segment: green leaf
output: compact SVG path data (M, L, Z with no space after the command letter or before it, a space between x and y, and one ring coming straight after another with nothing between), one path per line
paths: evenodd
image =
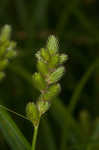
M45 144L44 142L44 148L43 149L47 148L47 150L57 150L57 145L56 145L54 136L53 131L50 125L50 122L46 119L43 118L41 122L42 130L43 138L42 139L42 143L44 140Z
M12 119L6 111L4 111L1 107L0 110L0 129L4 136L7 142L10 146L12 150L30 150L31 148L30 144L28 142L25 138L24 136L19 129Z
M69 141L67 141L69 137L67 136L70 136L71 130L72 128L73 132L72 134L77 135L75 136L79 137L79 142L80 140L81 136L80 138L81 132L80 127L78 123L73 117L69 111L67 107L63 106L65 105L63 104L61 99L57 98L55 98L53 102L53 104L50 110L51 114L56 122L57 122L57 126L58 124L61 128L62 129L60 137L61 139L61 146L60 144L61 150L66 150L67 148L67 142Z
M92 72L93 74L95 70L98 66L99 68L99 59L98 57L95 61L95 62L92 63L92 64L85 73L79 82L76 88L75 89L70 101L69 108L70 112L72 113L74 110L76 106L78 101L79 101L81 94L81 93L89 79L92 74Z

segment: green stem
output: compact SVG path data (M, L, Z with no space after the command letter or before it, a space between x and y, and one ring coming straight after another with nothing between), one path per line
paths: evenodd
M40 125L34 127L34 133L32 143L32 149L30 150L35 150L36 146L37 136L38 132L38 128L39 126Z

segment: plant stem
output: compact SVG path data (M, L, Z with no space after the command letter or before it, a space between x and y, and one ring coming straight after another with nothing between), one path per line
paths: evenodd
M38 131L38 129L39 125L38 125L34 127L34 133L32 143L32 149L30 150L35 150L36 146L37 137Z

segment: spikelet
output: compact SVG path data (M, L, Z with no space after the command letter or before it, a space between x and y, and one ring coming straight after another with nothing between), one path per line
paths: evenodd
M39 100L37 103L37 107L39 111L41 117L45 112L47 112L48 111L51 105L52 104L48 101Z
M49 61L50 57L49 53L47 49L42 48L41 51L41 56L47 63Z
M68 60L68 55L64 54L61 54L59 59L59 63L62 64Z
M45 93L40 96L40 99L46 101L50 101L54 99L54 98L58 96L61 90L60 84L55 84L53 85L52 85L47 89Z
M37 67L38 71L43 75L41 76L46 76L48 73L48 69L47 64L42 61L38 61L37 63Z
M46 80L51 84L55 83L59 81L63 75L65 71L65 68L64 67L61 67L57 68L54 72L50 74L49 78Z
M57 54L52 57L51 58L48 65L49 69L53 69L52 70L58 66L59 64L59 54Z
M33 74L32 78L34 87L39 90L41 91L45 89L46 87L46 83L44 79L41 75L41 74L36 72L36 73Z
M58 51L58 41L56 37L52 35L50 36L49 36L46 47L48 50L51 56L55 55Z
M0 41L4 42L5 41L10 40L11 34L11 27L9 25L5 25L2 29L0 37Z
M39 112L37 107L36 104L32 103L34 102L29 102L26 107L26 112L27 118L35 125L33 126L37 126L39 121Z

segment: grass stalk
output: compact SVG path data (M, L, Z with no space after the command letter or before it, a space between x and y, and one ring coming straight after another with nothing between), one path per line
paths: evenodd
M35 150L36 148L36 144L38 132L38 129L39 125L38 125L34 127L34 131L32 143L32 149L30 150Z

